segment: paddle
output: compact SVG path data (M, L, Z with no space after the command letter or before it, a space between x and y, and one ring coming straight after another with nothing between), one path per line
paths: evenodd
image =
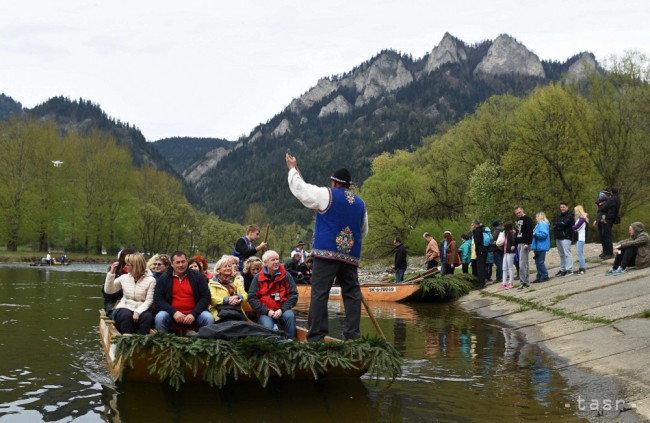
M367 313L371 320L376 330L380 336L383 340L386 340L386 338L376 319L371 311L369 306L365 299L365 298L362 293L360 293L362 302L367 312Z

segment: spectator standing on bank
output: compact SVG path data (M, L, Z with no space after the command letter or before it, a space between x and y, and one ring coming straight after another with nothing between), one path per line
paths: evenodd
M437 242L427 231L422 235L426 243L427 243L425 253L426 262L427 266L427 270L437 267L440 258L439 247Z
M469 271L469 266L471 262L471 244L472 246L471 238L471 234L463 233L461 237L462 242L459 248L459 253L461 261L462 267L462 273L467 274Z
M554 225L557 251L560 258L560 268L555 276L569 276L573 275L573 259L571 249L574 219L568 208L568 204L565 202L560 202L560 213L556 218Z
M582 205L578 205L574 208L575 218L576 220L572 228L572 229L577 235L576 249L579 261L579 267L578 274L585 274L585 262L584 247L586 240L586 234L589 222L588 215L585 211Z
M529 276L529 253L533 235L533 222L531 218L525 214L523 206L519 205L515 207L515 214L517 218L515 222L516 234L516 248L519 259L519 272L520 284L519 289L525 289L530 287Z
M545 264L546 253L550 250L550 224L544 212L540 211L536 215L537 224L533 230L533 239L531 248L534 253L534 261L536 266L537 274L536 278L532 283L539 283L549 281L548 271Z
M407 251L400 238L395 238L393 242L395 254L394 266L395 274L395 283L401 283L407 268Z

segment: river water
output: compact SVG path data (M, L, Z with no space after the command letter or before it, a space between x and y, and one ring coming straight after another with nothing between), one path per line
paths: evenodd
M114 384L105 367L97 330L104 265L73 265L63 268L35 268L0 265L0 422L143 422L147 421L198 422L360 422L437 421L444 422L583 421L572 414L572 392L541 353L525 346L511 331L472 315L453 305L377 303L369 304L385 334L405 358L402 377L392 384L364 379L351 381L275 382L265 389L253 383L228 386L222 390L205 386L187 386L177 392L161 384ZM340 303L330 302L331 335L341 337L342 311ZM362 320L362 334L375 333L370 321L365 315ZM298 318L306 318L306 307L301 301L297 310Z

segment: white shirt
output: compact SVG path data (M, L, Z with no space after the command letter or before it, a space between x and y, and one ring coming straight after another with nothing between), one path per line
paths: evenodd
M292 193L304 206L314 210L323 211L328 208L330 201L330 193L328 188L316 186L305 182L296 168L289 169L288 178L289 187ZM366 237L368 233L368 222L367 209L364 214L361 232L362 237Z

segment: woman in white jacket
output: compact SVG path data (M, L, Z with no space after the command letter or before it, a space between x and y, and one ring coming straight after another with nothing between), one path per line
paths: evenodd
M104 289L107 294L123 290L123 297L115 307L114 321L118 330L122 333L129 333L148 334L153 325L154 315L151 309L153 302L155 280L151 273L147 271L144 259L140 254L128 254L125 259L127 273L115 279L115 270L119 263L114 262L106 276Z

